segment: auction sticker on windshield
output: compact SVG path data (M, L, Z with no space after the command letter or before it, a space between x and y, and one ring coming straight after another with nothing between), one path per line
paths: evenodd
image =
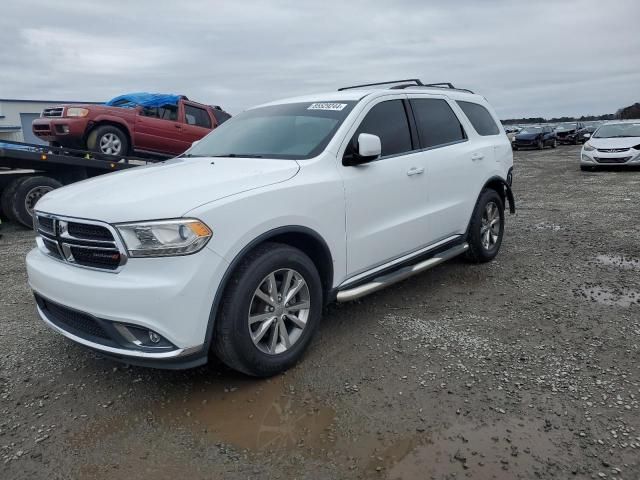
M313 103L306 109L311 110L321 110L340 111L344 109L347 105L342 103Z

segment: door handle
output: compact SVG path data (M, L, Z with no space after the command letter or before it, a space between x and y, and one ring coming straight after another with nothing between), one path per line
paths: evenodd
M182 128L181 127L181 125L179 124L174 124L174 127L178 129Z
M412 167L407 171L407 175L410 176L416 175L424 173L424 170L426 169L422 168Z
M484 155L480 153L473 153L471 157L472 161L478 161L484 159Z

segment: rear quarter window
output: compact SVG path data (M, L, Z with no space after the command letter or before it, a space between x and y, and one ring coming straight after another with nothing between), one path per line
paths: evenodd
M456 115L446 101L442 99L420 98L411 98L410 100L422 148L433 148L463 141L467 138L464 129Z
M482 136L488 136L500 134L500 131L492 116L484 106L473 102L461 101L456 101L458 105L463 111L478 134Z

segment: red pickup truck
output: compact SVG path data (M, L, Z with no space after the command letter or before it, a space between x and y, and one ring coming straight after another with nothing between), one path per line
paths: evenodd
M33 121L32 128L34 134L53 145L71 148L84 149L117 156L125 156L135 153L147 153L166 156L178 155L187 150L193 142L199 140L231 116L219 107L205 105L191 101L186 96L151 94L131 94L118 97L105 104L63 105L45 109L40 118Z

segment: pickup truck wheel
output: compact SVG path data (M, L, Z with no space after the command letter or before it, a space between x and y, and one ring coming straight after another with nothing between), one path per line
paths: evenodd
M10 183L9 182L6 186L2 191L0 195L0 207L4 216L7 220L15 220L12 207L13 203L13 198L19 183L30 177L24 176L13 179Z
M26 227L33 228L33 212L36 205L42 196L51 191L62 186L62 183L52 178L44 176L34 176L23 179L18 185L12 199L12 211L14 219Z
M120 128L109 125L102 125L92 130L87 139L87 146L90 150L107 155L122 156L127 155L129 148L127 136Z
M500 248L504 232L504 205L501 197L494 189L485 189L481 194L474 210L469 228L468 239L469 249L466 255L468 259L476 263L481 263L490 261L497 255Z
M245 258L233 274L224 295L218 317L215 321L214 337L212 347L215 354L229 367L253 376L268 377L288 369L299 360L319 325L322 309L322 288L319 273L310 258L298 249L278 243L267 243L258 247Z

